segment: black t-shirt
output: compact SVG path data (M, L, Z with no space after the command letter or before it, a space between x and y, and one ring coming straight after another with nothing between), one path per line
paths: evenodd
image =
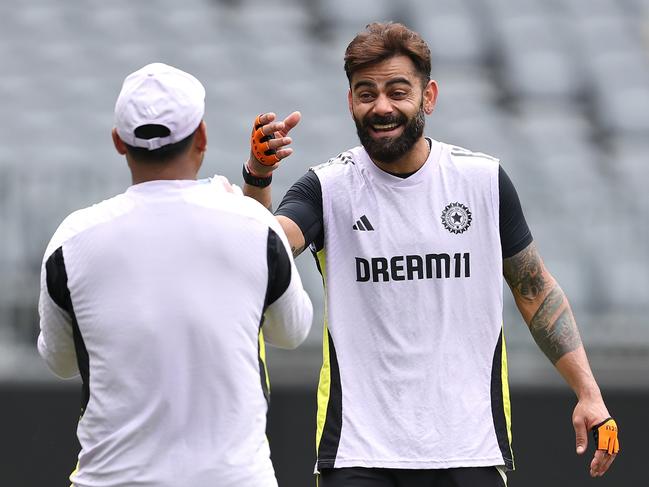
M314 242L316 250L322 249L324 242L324 232L321 184L316 174L312 171L308 171L287 192L275 213L289 218L295 222L303 233L306 247ZM511 257L529 245L533 239L523 213L518 195L509 177L503 169L499 166L499 223L502 254L503 258Z

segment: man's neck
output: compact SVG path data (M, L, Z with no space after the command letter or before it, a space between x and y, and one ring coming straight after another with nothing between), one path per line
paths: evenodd
M411 174L419 170L424 164L428 158L431 148L427 139L422 136L413 146L410 150L398 159L389 163L385 163L372 158L371 159L374 164L383 171L395 174Z
M137 184L151 181L162 180L197 180L197 175L193 165L175 162L173 163L143 163L131 164L132 183Z

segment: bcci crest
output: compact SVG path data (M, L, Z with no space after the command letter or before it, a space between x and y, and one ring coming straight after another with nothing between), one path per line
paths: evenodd
M443 225L450 233L459 234L465 232L469 227L472 221L472 215L468 207L458 202L454 202L447 205L442 212L441 219Z

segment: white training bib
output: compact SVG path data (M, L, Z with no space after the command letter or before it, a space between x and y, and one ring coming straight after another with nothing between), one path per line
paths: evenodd
M68 378L80 373L84 384L84 411L78 427L80 450L78 469L70 476L74 486L207 487L277 487L266 434L268 379L266 374L264 338L276 344L299 342L309 330L312 308L289 253L288 243L276 219L266 209L219 178L210 183L193 181L153 181L131 186L125 193L74 213L63 222L50 242L44 259L41 286L39 352L57 374ZM291 269L286 289L269 301L269 293L280 265L273 246L282 244Z
M321 182L325 241L316 257L325 280L326 304L323 365L318 393L318 468L363 466L368 467L426 469L502 465L514 467L510 448L509 403L505 351L502 332L502 258L499 231L498 161L491 157L431 140L431 153L423 167L408 178L399 178L379 169L359 146L313 169Z

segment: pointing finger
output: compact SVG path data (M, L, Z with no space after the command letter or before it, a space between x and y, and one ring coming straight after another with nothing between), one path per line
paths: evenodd
M283 122L285 126L282 135L286 135L300 122L301 118L301 114L299 111L295 111L285 118Z

